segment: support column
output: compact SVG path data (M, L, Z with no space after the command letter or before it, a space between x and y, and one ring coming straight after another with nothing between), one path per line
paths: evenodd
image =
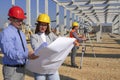
M45 0L45 13L48 14L48 0Z
M82 24L83 32L84 34L84 27L85 27L84 23L84 19L82 19Z
M27 28L29 29L31 25L31 0L26 0L26 13L27 19L26 20Z
M37 5L37 11L36 9L37 13L37 18L39 15L39 0L37 0L36 7Z
M120 6L119 8L119 19L118 17L119 23L118 22L119 26L118 24L119 29L119 33L117 34L120 34Z
M112 35L114 32L114 25L113 24L115 23L112 23Z
M120 7L118 7L118 12L119 10L118 17L118 22L119 20L118 27L118 34L120 34ZM120 3L120 0L118 0L118 3Z
M99 26L100 30L96 33L97 38L97 42L101 42L102 40L102 25L100 23Z
M59 6L60 5L56 4L56 24L57 34L61 33L59 31Z
M67 14L66 16L67 11L64 7L64 27L68 26L67 25Z
M80 31L81 27L81 21L80 17L78 17L79 29L79 33L81 33L81 29Z
M56 4L56 27L60 26L59 25L59 6L60 5Z
M72 27L72 12L70 12L70 27Z
M76 15L74 13L74 21L76 21Z
M12 6L16 5L15 4L15 0L12 0Z

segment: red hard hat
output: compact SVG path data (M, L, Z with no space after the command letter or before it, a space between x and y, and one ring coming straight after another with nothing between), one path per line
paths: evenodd
M26 18L26 15L25 17L23 9L18 6L14 6L10 8L8 14L8 16L13 17L18 19L22 19L22 20Z

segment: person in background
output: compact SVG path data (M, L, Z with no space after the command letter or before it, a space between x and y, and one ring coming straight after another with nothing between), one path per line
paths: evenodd
M40 46L45 47L51 43L55 40L56 40L57 37L54 33L50 32L50 25L49 27L50 21L50 17L46 14L40 14L37 19L36 30L35 29L35 34L31 35L31 45L33 49L34 50L35 50ZM36 80L60 80L60 79L58 71L54 73L53 73L49 71L48 72L44 73L46 72L39 72L39 75L38 73L34 73L35 79Z
M23 22L23 20L27 17L24 14L24 12L22 8L18 6L13 6L9 9L8 13L10 24L1 32L0 37L0 42L1 48L3 55L4 55L2 60L3 62L3 79L6 80L24 80L25 71L25 67L26 61L29 57L29 59L35 59L39 57L37 55L36 57L32 51L28 52L30 51L28 51L26 39L24 33L21 33L23 32L19 30L20 27Z
M77 40L73 43L75 44L73 48L72 47L71 56L71 66L77 68L78 68L77 64L75 62L75 58L77 53L76 52L80 44L83 40L87 40L86 39L83 35L78 34L79 24L77 22L73 22L72 25L72 30L70 32L70 36L71 38L75 38Z

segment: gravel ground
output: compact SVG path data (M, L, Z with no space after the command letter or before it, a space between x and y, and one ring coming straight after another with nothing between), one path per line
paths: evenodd
M68 56L62 65L59 69L60 76L61 80L120 80L120 36L118 35L116 35L104 34L102 39L103 39L101 43L99 43L93 42L93 46L95 47L90 47L90 45L88 42L86 45L86 52L83 58L82 66L81 70L80 68L72 68L70 65L70 55L68 55ZM76 58L76 62L80 67L81 52L81 46L77 52L78 53ZM33 78L33 74L30 72L26 71L26 73L25 80L34 80ZM0 54L0 80L3 80L2 73L2 56L4 55ZM92 49L94 50L96 57L94 57L94 53L93 53ZM29 44L28 43L28 47L31 51L31 48Z

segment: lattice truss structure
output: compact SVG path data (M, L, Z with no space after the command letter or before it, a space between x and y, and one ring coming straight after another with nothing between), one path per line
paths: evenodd
M62 6L73 13L81 18L83 18L91 23L112 23L116 17L120 14L120 0L52 0L55 2L61 6Z

